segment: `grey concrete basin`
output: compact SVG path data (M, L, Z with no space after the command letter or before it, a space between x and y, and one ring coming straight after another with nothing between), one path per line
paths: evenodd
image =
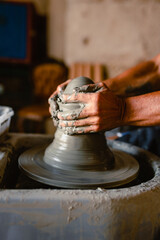
M52 136L34 134L12 134L8 135L7 139L0 145L0 183L1 187L0 196L0 240L7 240L19 239L28 240L46 240L61 239L66 240L70 239L75 240L100 240L105 239L114 240L143 239L147 240L156 239L160 239L160 160L157 156L139 148L128 144L116 141L108 141L109 147L122 150L134 156L140 164L140 173L138 179L130 185L114 189L104 189L98 188L94 190L77 190L52 188L42 184L27 180L19 170L17 164L18 156L25 150L31 147L52 142Z

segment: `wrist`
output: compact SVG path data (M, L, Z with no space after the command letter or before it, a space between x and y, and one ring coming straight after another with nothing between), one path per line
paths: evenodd
M143 101L140 101L141 97L141 96L136 97L136 96L134 97L129 97L125 98L125 111L123 117L122 124L126 126L134 125L136 126L140 124L142 119L144 118L143 113Z
M119 113L119 119L118 126L124 126L126 124L125 121L126 107L126 99L122 97L118 97L119 99L119 106L120 104L119 108L120 112Z

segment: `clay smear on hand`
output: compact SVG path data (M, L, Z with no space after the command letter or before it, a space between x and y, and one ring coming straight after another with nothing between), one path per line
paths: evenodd
M79 108L75 110L70 109L68 112L61 112L61 115L62 121L59 122L59 126L65 133L66 134L70 135L77 134L84 134L85 132L86 126L76 127L75 124L84 108L85 108L86 104L81 102L76 102L79 106ZM100 86L98 85L100 84L88 84L90 85L85 85L81 87L78 87L74 88L73 92L77 95L80 93L92 93L100 91L104 89L104 87ZM61 101L65 104L67 104L66 100L65 102L62 95L61 97ZM67 98L67 100L69 100L71 99L71 95L70 94ZM72 126L69 125L69 121L71 121L72 119ZM65 121L62 120L65 119ZM73 121L74 120L76 121Z

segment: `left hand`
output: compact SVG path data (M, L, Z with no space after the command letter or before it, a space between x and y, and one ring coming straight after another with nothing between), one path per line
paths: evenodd
M69 134L88 133L93 132L97 132L105 130L109 130L119 126L123 125L123 119L125 108L125 99L118 97L109 90L104 83L100 82L102 83L86 85L75 89L75 93L70 95L62 94L61 97L63 103L81 103L83 107L82 107L81 111L77 112L77 114L71 112L70 114L66 114L63 112L59 112L57 116L59 120L59 127L61 128Z
M50 97L49 96L48 103L50 104L49 109L49 111L53 119L54 125L56 126L58 125L58 121L57 114L59 110L59 108L58 101L60 96L63 92L68 84L71 80L71 79L68 80L58 86L55 92L54 91Z

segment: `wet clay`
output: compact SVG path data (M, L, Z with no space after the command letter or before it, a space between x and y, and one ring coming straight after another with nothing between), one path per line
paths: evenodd
M61 129L58 128L55 134L55 138L52 144L47 148L45 152L44 161L51 166L55 166L62 169L75 170L79 170L79 169L83 170L87 169L91 171L105 170L113 168L114 162L114 157L112 153L106 144L106 140L102 132L98 133L90 134L83 134L83 127L81 131L82 134L75 135L71 136L74 132L74 127L68 127ZM87 92L87 88L90 92L91 90L90 86L94 83L91 79L84 77L79 77L72 80L67 86L63 94L71 95L75 91L81 91L84 87L84 92ZM84 107L84 103L77 102L65 103L61 98L62 102L58 102L59 107L59 111L63 112L67 117L67 114L72 116L76 121L76 118L81 112ZM92 91L98 91L97 86L96 85Z

